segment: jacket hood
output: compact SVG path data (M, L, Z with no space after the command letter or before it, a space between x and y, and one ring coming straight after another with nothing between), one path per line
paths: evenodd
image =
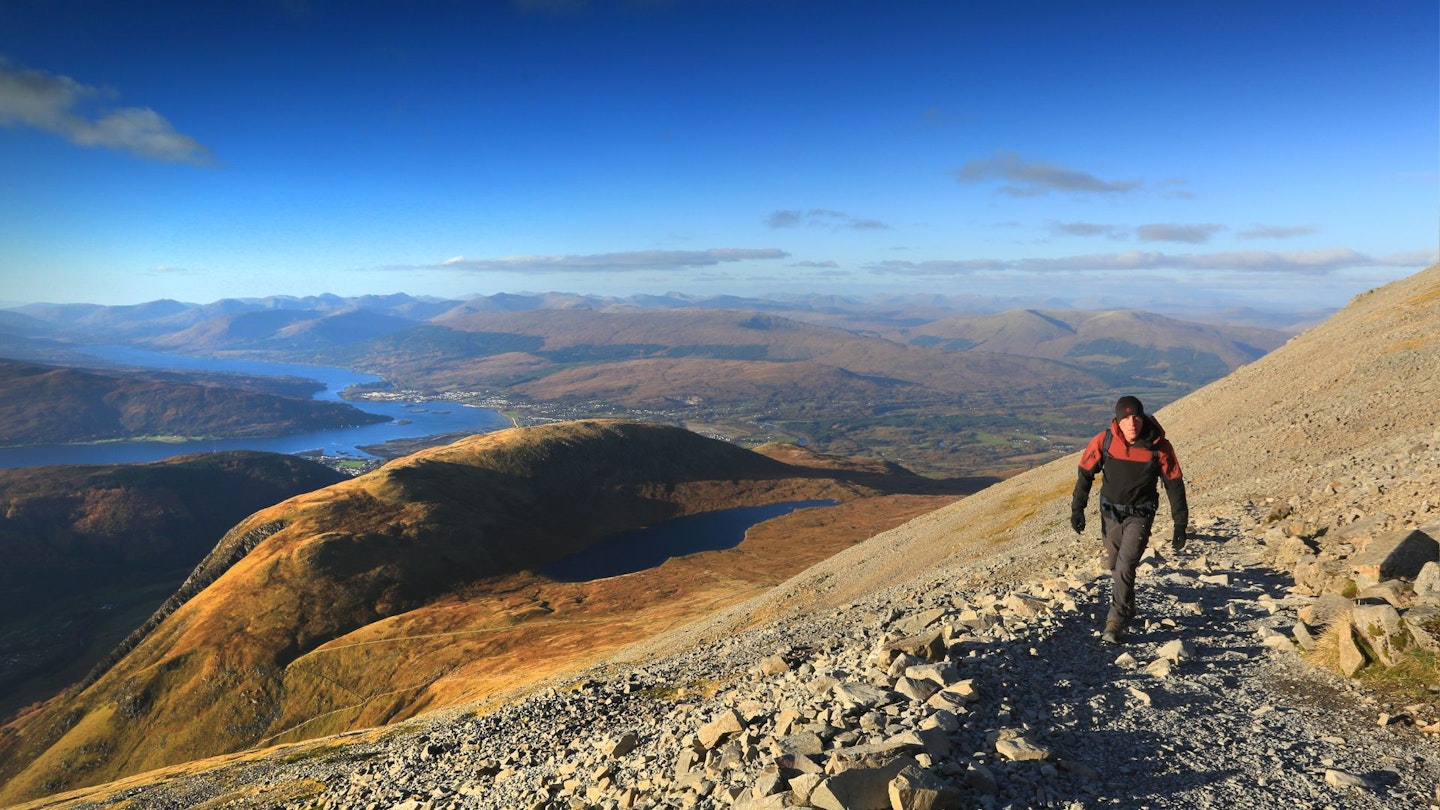
M1142 427L1136 439L1137 444L1149 445L1165 437L1165 431L1153 415L1144 414ZM1119 420L1112 418L1111 429L1112 433L1124 440L1124 434L1119 425Z

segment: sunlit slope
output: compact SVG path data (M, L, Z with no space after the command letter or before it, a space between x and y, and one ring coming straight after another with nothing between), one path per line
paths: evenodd
M684 514L733 506L816 498L846 500L880 491L872 485L887 480L924 491L925 480L891 471L830 471L798 467L674 428L613 422L582 422L488 434L398 460L371 474L296 498L257 513L234 528L183 590L194 595L155 621L114 666L82 690L63 696L7 727L0 773L6 801L96 782L170 763L242 748L279 737L310 736L409 715L419 708L511 684L456 684L431 690L427 678L445 675L449 632L514 624L545 610L515 590L528 571L573 553L605 535ZM665 587L678 598L707 591L692 604L719 606L736 585L750 588L755 578L672 576ZM643 614L619 634L627 641L673 624L672 615L646 628ZM572 646L618 620L601 610L601 627L568 634ZM544 648L520 650L514 668L535 667ZM406 645L369 656L366 643L400 638ZM618 597L571 588L568 599L617 601ZM663 602L641 600L631 613L664 610ZM312 653L333 641L347 653L317 656Z
M602 311L575 309L510 312L456 311L434 319L430 325L367 343L361 352L336 356L384 373L387 378L440 387L503 386L535 398L605 396L637 405L692 393L717 401L742 402L797 390L818 402L840 376L870 390L889 390L890 396L911 397L924 392L985 393L1081 388L1099 385L1093 374L1050 360L906 345L877 337L756 312L679 310ZM808 393L808 386L819 383L820 391Z

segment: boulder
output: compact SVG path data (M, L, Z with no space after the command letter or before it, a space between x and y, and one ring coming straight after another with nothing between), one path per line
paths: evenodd
M1335 559L1319 559L1312 555L1307 555L1298 562L1293 570L1293 577L1298 588L1313 595L1332 594L1341 594L1353 585L1352 565L1345 560Z
M1292 629L1292 635L1296 644L1302 651L1309 652L1315 648L1316 641L1313 634L1308 626L1303 622L1297 622Z
M923 703L941 689L941 684L928 680L917 680L903 675L895 682L895 690L914 701Z
M917 733L909 732L877 743L833 749L825 769L827 773L834 774L858 768L874 769L901 758L906 758L926 750L925 742Z
M1440 561L1440 544L1430 532L1440 533L1440 524L1418 529L1383 533L1375 536L1366 548L1351 560L1356 579L1363 586L1373 585L1385 580L1400 578L1414 581L1426 563Z
M625 733L620 737L606 742L601 748L608 758L616 758L623 757L634 751L638 747L639 739L634 731Z
M805 773L789 780L789 787L796 800L802 804L809 804L813 791L825 780L822 775L814 773Z
M897 655L903 653L909 654L928 662L939 662L945 660L946 646L941 629L905 637L888 642L884 645L885 649Z
M734 709L727 709L713 721L701 727L697 734L700 745L707 750L713 749L720 742L730 736L743 730L745 726L744 721Z
M999 784L992 771L985 764L972 762L966 769L965 778L968 785L977 792L986 796L997 796L999 792Z
M1385 603L1397 608L1405 608L1411 604L1410 587L1405 581L1396 579L1389 579L1376 584L1365 587L1357 595L1355 601L1361 604L1376 604Z
M1022 734L1009 730L1000 732L1000 736L994 743L996 752L1007 760L1021 761L1046 760L1052 758L1052 752L1047 748L1037 744Z
M1415 646L1440 656L1440 605L1423 604L1412 608L1402 614L1402 618Z
M929 772L916 767L906 766L889 784L888 790L891 810L960 810L965 807L964 796L959 790L945 783Z
M1356 641L1354 628L1347 622L1336 627L1338 646L1338 667L1341 674L1348 678L1353 678L1369 663L1369 659Z
M1440 563L1431 561L1423 565L1414 582L1414 590L1417 598L1433 598L1440 599Z
M1397 610L1390 604L1356 606L1352 611L1351 623L1359 638L1385 667L1394 666L1403 656L1405 651L1410 645L1410 637Z
M1308 625L1324 628L1328 627L1341 617L1346 617L1352 605L1351 600L1337 593L1322 595L1312 603L1297 609L1297 616L1300 620Z
M944 609L934 608L897 620L891 627L908 636L913 636L921 633L944 617L946 613Z
M919 767L918 762L911 757L900 757L879 768L855 768L832 775L819 784L811 793L809 799L811 806L825 810L890 810L889 783L906 767Z
M832 690L832 694L843 707L850 711L863 711L903 701L905 696L892 690L856 682L837 683Z

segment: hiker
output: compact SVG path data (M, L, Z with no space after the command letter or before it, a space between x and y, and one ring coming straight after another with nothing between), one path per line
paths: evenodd
M1101 637L1106 643L1121 644L1127 623L1134 617L1134 590L1136 569L1148 543L1159 500L1156 481L1164 483L1174 525L1172 548L1177 552L1185 546L1188 515L1186 492L1179 461L1159 422L1145 412L1140 399L1126 395L1117 400L1112 425L1089 442L1081 456L1071 504L1071 526L1078 535L1086 528L1085 510L1096 473L1104 472L1100 495L1101 527L1108 569L1113 573L1111 604Z

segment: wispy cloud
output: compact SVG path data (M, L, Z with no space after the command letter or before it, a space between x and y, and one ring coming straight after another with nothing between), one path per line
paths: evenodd
M826 209L811 209L807 211L796 209L775 210L766 218L765 223L771 228L787 228L803 226L822 227L838 230L889 230L891 226L879 220L854 217L843 212Z
M441 263L440 267L473 272L555 273L568 272L629 272L684 269L715 266L721 263L788 258L790 254L778 249L719 248L699 251L672 251L656 250L593 254L554 255L550 256L526 255L484 259L474 259L458 256Z
M1261 239L1288 239L1318 233L1318 229L1311 226L1262 226L1258 225L1237 233L1238 238L1246 240Z
M788 264L789 267L805 268L834 269L839 267L838 263L833 260L826 260L824 261L804 261Z
M1132 251L1053 258L938 260L918 262L892 260L865 266L872 273L923 276L963 275L986 272L1009 271L1033 273L1054 273L1156 270L1203 271L1297 275L1326 275L1340 270L1368 267L1422 267L1434 261L1434 251L1417 251L1381 257L1370 256L1344 247L1290 252L1243 251L1202 254L1173 254L1151 251Z
M1133 237L1145 242L1173 242L1199 244L1207 242L1214 234L1227 230L1226 226L1215 224L1195 224L1155 223L1133 227L1112 224L1083 222L1065 222L1051 220L1045 225L1053 235L1086 237L1101 236L1114 240L1125 240Z
M193 138L177 132L167 120L152 109L136 107L119 108L88 117L86 108L95 100L112 97L112 93L81 84L72 78L33 70L18 70L0 61L0 126L25 126L58 135L77 145L125 151L140 157L168 162L207 165L213 161L210 151Z
M1092 236L1103 236L1113 239L1123 239L1128 238L1129 232L1127 228L1121 226L1098 223L1080 222L1065 222L1050 220L1046 227L1055 235L1091 237Z
M202 271L198 269L164 265L151 268L148 272L152 274L163 275L199 275Z
M1138 238L1146 242L1175 242L1197 244L1208 242L1212 235L1227 229L1223 225L1213 224L1189 224L1158 223L1138 226L1135 231Z
M1053 191L1077 193L1125 193L1141 188L1142 182L1137 180L1104 180L1091 173L1044 162L1028 160L1013 152L1000 151L988 158L971 161L952 173L960 183L983 183L999 180L1006 182L996 190L1009 196L1026 197L1040 196Z
M1161 181L1155 185L1156 190L1162 197L1172 199L1194 199L1197 195L1189 189L1189 182L1183 178L1173 177Z

